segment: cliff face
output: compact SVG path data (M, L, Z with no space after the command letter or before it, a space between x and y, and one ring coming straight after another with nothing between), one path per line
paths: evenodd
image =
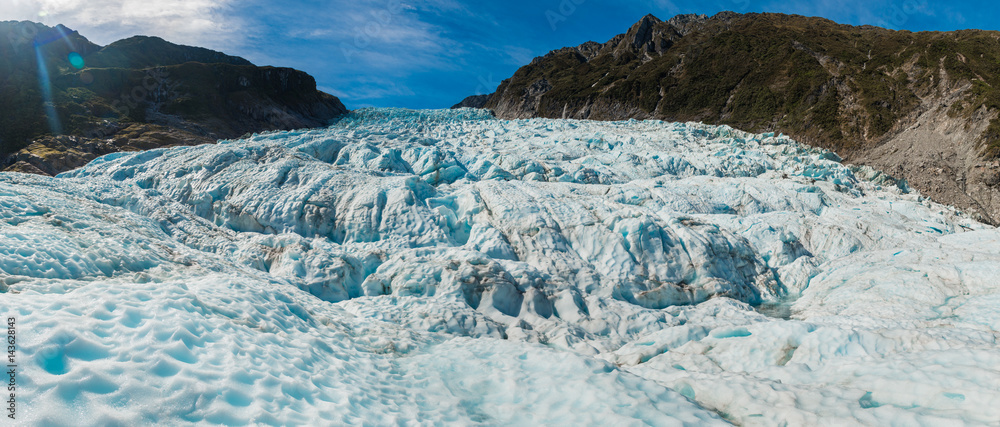
M532 61L502 83L484 106L503 118L541 117L610 120L634 118L726 124L751 131L779 131L808 143L837 151L849 161L879 167L906 179L923 194L970 211L989 223L1000 221L1000 119L1000 33L974 30L951 32L912 32L840 25L826 19L776 14L740 14L725 12L712 17L682 14L665 22L648 15L611 41L560 49Z
M202 48L176 45L155 37L138 36L116 42L105 47L97 46L70 29L60 26L53 28L30 22L0 22L0 52L0 70L4 77L0 82L0 169L52 174L78 167L97 156L112 152L154 148L161 146L201 144L254 132L323 126L348 110L337 98L317 90L315 80L306 73L289 68L257 67L245 59Z

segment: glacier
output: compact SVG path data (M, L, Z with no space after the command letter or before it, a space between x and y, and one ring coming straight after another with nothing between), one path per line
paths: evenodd
M0 173L0 304L6 316L16 317L19 329L21 422L44 425L220 424L707 425L988 425L1000 422L1000 232L952 208L926 200L902 182L873 169L843 164L837 155L776 134L751 134L724 126L653 121L499 120L482 110L361 109L324 129L269 133L208 145L111 154L55 178Z

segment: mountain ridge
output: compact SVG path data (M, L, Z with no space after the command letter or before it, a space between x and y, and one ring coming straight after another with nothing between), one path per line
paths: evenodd
M822 18L767 13L749 14L722 12L713 16L680 14L664 22L649 14L606 43L589 42L552 51L531 61L501 83L483 106L494 111L499 118L654 119L724 124L755 132L779 131L807 143L836 151L848 161L880 168L910 181L913 187L935 200L962 208L995 225L1000 217L1000 119L1000 32L973 30L917 33L841 24Z
M292 68L257 66L243 58L208 49L175 44L158 37L134 36L100 47L64 25L51 27L28 21L0 21L0 34L8 39L0 42L0 71L6 77L0 81L0 95L6 101L0 107L0 170L52 174L72 169L108 152L141 150L174 145L195 145L257 132L323 126L349 110L336 97L318 90L314 77Z

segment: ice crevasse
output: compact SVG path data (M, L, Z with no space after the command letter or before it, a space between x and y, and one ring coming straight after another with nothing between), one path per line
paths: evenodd
M835 154L771 134L752 134L725 127L653 121L496 120L482 110L428 111L369 109L352 112L327 129L271 133L210 145L113 154L55 178L0 173L0 302L21 327L23 417L36 424L128 424L136 422L248 424L355 423L563 424L917 425L1000 424L1000 353L996 345L1000 321L1000 233L948 207L923 199L903 183L869 168L844 165Z

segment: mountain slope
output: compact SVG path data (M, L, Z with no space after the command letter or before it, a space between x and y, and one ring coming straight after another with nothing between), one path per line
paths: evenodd
M244 59L201 48L177 45L155 37L136 36L101 47L63 26L51 27L29 22L0 22L0 33L9 39L0 43L0 97L0 155L7 170L53 174L83 165L91 159L109 152L147 149L161 146L201 144L253 132L322 126L347 111L338 98L317 90L315 80L306 73L288 68L258 67Z
M177 45L171 43L157 37L135 36L114 42L85 58L88 66L95 68L133 68L140 69L161 66L177 65L189 62L214 63L252 66L252 63L242 58L203 48Z
M974 30L943 33L895 31L872 27L853 27L818 18L776 14L740 14L724 12L712 17L681 15L664 22L650 15L604 44L589 42L579 46L555 50L518 70L512 77L504 81L484 106L504 118L546 117L609 120L646 118L726 124L752 131L778 131L794 136L797 140L835 150L851 162L869 164L903 177L929 197L970 210L989 223L1000 219L1000 165L997 161L1000 150L1000 33Z

